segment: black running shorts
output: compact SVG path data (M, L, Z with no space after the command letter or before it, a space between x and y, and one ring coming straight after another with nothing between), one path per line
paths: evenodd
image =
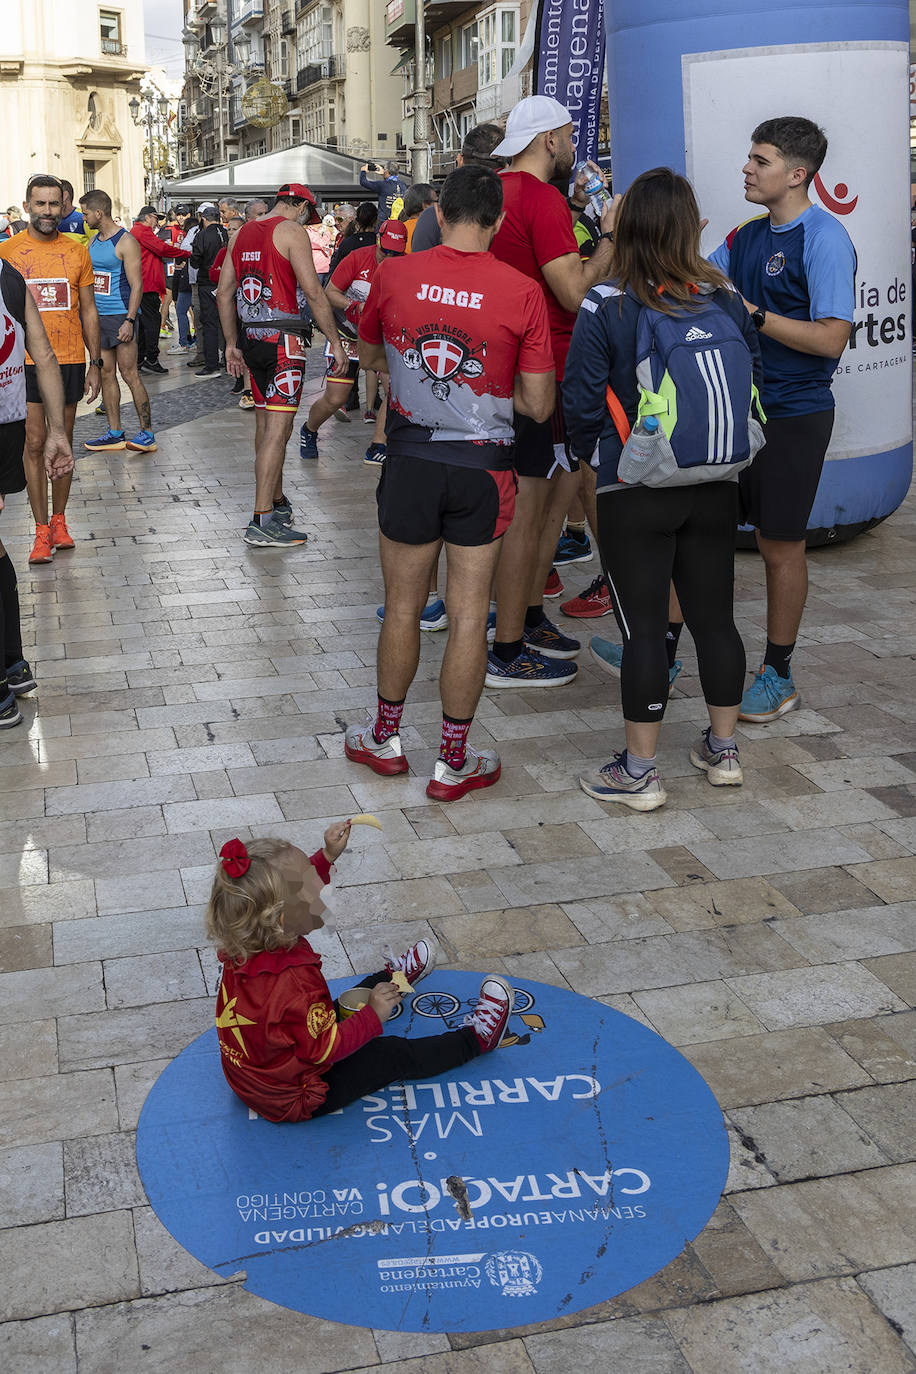
M458 546L473 547L486 545L501 537L510 524L514 514L517 484L514 470L491 471L409 456L389 454L385 461L377 489L379 528L385 537L395 542L411 545L424 545L440 539Z
M24 490L26 483L23 460L25 437L25 420L17 420L0 424L0 495L4 496Z
M741 523L753 526L763 538L779 541L796 542L804 540L834 422L833 409L799 416L769 418L765 428L766 444L757 454L752 464L741 472L739 479Z
M64 390L64 406L77 405L84 395L86 371L84 364L60 364ZM28 403L43 404L37 381L36 369L33 364L25 363L26 398Z
M557 470L575 471L578 467L578 460L571 454L568 444L560 390L557 386L555 410L546 422L538 422L525 415L516 413L514 422L515 436L515 466L518 476L547 478Z

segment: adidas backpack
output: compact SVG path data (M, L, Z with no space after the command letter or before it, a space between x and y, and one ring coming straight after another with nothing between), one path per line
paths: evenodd
M762 427L753 411L765 422L753 376L752 354L737 322L712 296L699 297L696 307L670 315L643 305L636 324L636 375L640 393L637 422L631 432L618 397L608 387L608 405L623 445L617 473L620 482L653 486L675 486L730 479L748 465L765 441ZM643 423L649 416L657 416L658 428Z

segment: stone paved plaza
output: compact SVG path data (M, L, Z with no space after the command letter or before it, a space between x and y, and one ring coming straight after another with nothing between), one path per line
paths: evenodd
M740 727L744 789L712 789L686 758L704 714L689 635L659 754L669 804L651 816L611 810L581 793L575 775L623 744L616 688L583 654L577 683L555 691L485 692L470 741L500 750L504 773L493 790L439 807L423 794L439 740L438 670L445 636L427 634L404 720L411 775L384 780L343 758L343 728L372 708L380 583L375 540L374 473L360 462L368 427L329 423L320 462L303 468L291 444L287 488L310 543L288 554L248 550L239 537L252 509L251 417L226 399L227 383L190 380L176 364L150 387L161 428L159 453L80 456L69 516L77 549L29 572L26 498L11 498L0 527L19 571L26 636L41 690L22 702L25 724L0 738L0 1366L11 1374L296 1374L385 1368L427 1374L785 1374L903 1374L916 1369L916 702L916 501L855 542L812 554L811 594L795 664L803 708L769 727ZM725 1196L705 1231L656 1277L606 1304L539 1327L457 1336L402 1335L325 1322L274 1306L204 1268L173 1241L150 1210L136 1172L134 1129L147 1091L170 1059L212 1022L216 959L204 943L202 913L217 848L230 836L282 835L312 851L328 821L366 810L379 814L384 831L361 830L340 862L333 898L337 933L316 938L329 977L367 969L384 946L432 936L446 965L501 971L575 989L653 1027L701 1070L727 1116L734 1156ZM755 554L738 555L738 621L753 664L764 640L763 569ZM563 575L571 596L595 576L595 561ZM99 422L79 419L78 440Z

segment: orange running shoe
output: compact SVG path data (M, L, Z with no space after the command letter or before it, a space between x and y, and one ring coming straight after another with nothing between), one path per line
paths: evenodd
M55 549L72 549L76 546L67 528L64 513L50 515L50 531L51 541Z
M28 560L30 564L49 563L53 560L54 548L50 526L39 524L36 528L36 534L34 544Z

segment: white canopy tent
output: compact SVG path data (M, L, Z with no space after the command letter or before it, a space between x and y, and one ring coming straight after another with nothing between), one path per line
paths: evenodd
M290 148L205 169L165 182L164 191L169 203L199 204L208 200L215 202L224 197L242 201L258 196L272 196L281 185L290 182L305 183L320 201L330 202L371 198L371 194L359 187L359 171L363 163L357 158L307 143L301 143Z

